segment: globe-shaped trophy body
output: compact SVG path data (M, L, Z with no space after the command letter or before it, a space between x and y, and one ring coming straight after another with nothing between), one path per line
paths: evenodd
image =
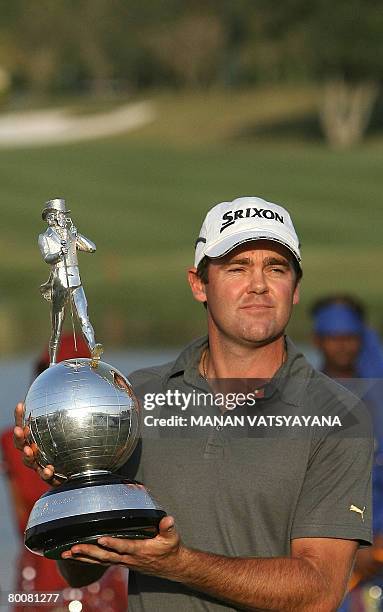
M30 388L25 401L25 414L30 430L31 444L35 451L37 462L44 467L49 464L54 465L56 474L68 478L86 474L114 471L124 464L134 450L139 434L139 417L138 404L129 381L115 367L100 361L96 367L92 367L91 359L68 359L45 370L34 382Z
M62 552L78 542L94 542L103 535L131 538L142 538L153 537L158 533L158 525L165 512L141 484L114 474L130 457L138 441L140 432L139 404L127 379L115 367L100 361L95 363L85 357L61 362L44 371L32 384L25 399L25 421L30 430L29 442L34 451L37 462L43 467L49 464L54 466L56 475L66 481L44 494L35 504L29 518L25 534L25 544L33 552L52 558L59 559Z

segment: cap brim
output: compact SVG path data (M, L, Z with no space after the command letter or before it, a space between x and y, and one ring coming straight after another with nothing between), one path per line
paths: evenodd
M299 264L301 263L301 257L299 251L286 242L285 238L273 232L269 231L265 231L257 233L252 230L248 230L224 238L215 244L209 247L205 250L204 255L213 258L217 258L222 257L241 244L252 241L263 240L270 240L283 245L291 252Z

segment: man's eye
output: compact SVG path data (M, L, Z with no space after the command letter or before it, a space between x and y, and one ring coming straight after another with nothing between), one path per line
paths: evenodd
M236 267L232 267L228 268L228 272L239 272L244 270L244 268L243 267L235 266Z
M286 269L282 267L272 267L271 270L274 273L280 274L284 274L286 271Z

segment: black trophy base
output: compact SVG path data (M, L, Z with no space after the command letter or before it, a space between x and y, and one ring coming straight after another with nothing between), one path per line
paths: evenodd
M63 484L42 496L33 509L25 533L25 545L31 551L51 559L60 559L63 552L80 543L95 544L101 536L110 536L120 538L139 539L154 538L158 533L158 525L166 513L153 499L144 487L138 486L135 482L113 477L111 478L81 479ZM76 503L79 493L81 497L81 506L78 514L72 514L69 504ZM111 507L125 505L125 507L110 509L101 509L97 512L84 510L102 506ZM66 507L67 516L63 516L62 506ZM46 512L47 504L52 508L52 512ZM108 500L106 496L105 483L108 485ZM54 517L58 507L60 516ZM39 505L43 507L43 511L39 513ZM111 503L110 495L115 496ZM93 503L97 497L97 504Z

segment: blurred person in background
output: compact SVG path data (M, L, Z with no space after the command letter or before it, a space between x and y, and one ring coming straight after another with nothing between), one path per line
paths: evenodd
M373 419L375 442L375 458L373 472L373 521L374 543L372 547L359 550L356 557L354 571L350 584L351 591L340 609L341 612L358 612L374 610L383 610L383 390L382 386L383 372L383 347L377 332L366 324L365 308L359 300L351 296L334 294L318 300L311 309L314 327L314 343L322 358L321 368L324 373L350 388L360 395L369 408ZM371 384L365 384L365 379L369 379Z
M56 563L44 557L34 554L27 549L22 542L18 558L15 580L15 590L23 593L36 591L45 592L49 591L62 592L62 600L50 606L43 606L46 611L68 610L67 605L63 607L63 599L68 605L71 600L77 599L81 601L84 611L95 612L99 610L103 612L125 612L127 608L127 593L126 570L118 567L111 568L99 581L81 589L71 589L58 571ZM35 502L42 495L51 488L37 475L23 464L22 458L13 443L13 428L9 428L1 433L1 447L5 472L8 478L11 499L17 524L17 529L22 540L29 515ZM82 337L77 337L77 352L75 352L73 334L63 334L58 354L58 361L78 357L90 357L90 353L87 345ZM34 365L34 376L36 377L49 367L49 353L47 348ZM25 607L21 603L13 608L14 612L40 610L42 605Z

